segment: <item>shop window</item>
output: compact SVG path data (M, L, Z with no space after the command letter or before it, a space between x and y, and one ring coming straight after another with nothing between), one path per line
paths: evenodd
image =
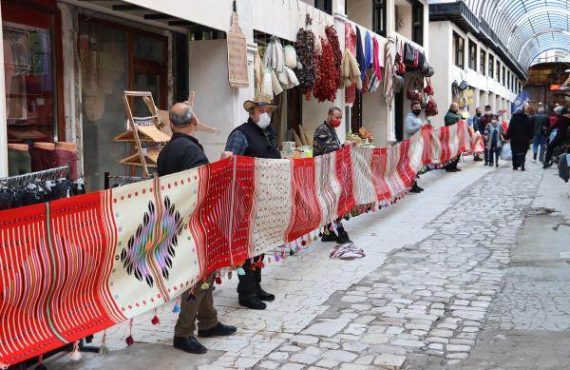
M496 63L496 79L500 84L501 78L501 65L499 60L497 60Z
M453 35L454 45L454 51L455 65L463 70L464 66L465 44L465 39L460 36L456 33L454 31Z
M488 76L492 78L494 78L494 56L490 54L489 53L488 64L489 68L488 69Z
M416 0L413 4L412 15L413 15L412 24L412 41L420 45L423 45L423 38L424 16L424 5Z
M479 71L484 77L486 74L486 57L487 55L485 51L483 50L481 50L480 55L480 71Z
M386 0L373 0L373 11L372 9L373 17L373 31L381 36L386 37Z
M477 45L473 40L469 40L469 68L470 68L475 71L477 70Z
M112 22L79 16L79 50L82 93L83 153L86 184L89 190L101 189L103 185L104 173L136 175L136 171L127 172L129 168L120 164L120 160L133 153L134 147L130 144L113 142L113 138L127 129L126 115L123 100L124 90L150 91L157 106L162 109L166 109L169 89L167 82L168 63L167 38L159 35L136 30ZM148 115L148 110L140 98L130 102L136 116L143 117Z
M58 99L62 99L62 82L60 76L61 67L57 52L59 39L56 38L59 34L55 12L51 13L38 10L29 5L25 6L11 1L2 1L3 26L3 38L6 104L8 142L56 141L60 134L64 140L63 110Z
M332 0L315 0L314 4L315 8L316 8L329 14L332 14Z

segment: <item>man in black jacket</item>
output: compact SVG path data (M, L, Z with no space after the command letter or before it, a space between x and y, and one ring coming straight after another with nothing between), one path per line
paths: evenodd
M240 155L259 158L270 158L277 159L281 158L280 152L277 148L275 131L270 127L271 119L270 115L274 107L259 97L253 100L249 100L244 103L244 109L249 112L249 117L248 121L239 126L230 133L226 145L225 150L236 155ZM238 275L239 281L237 289L240 305L251 309L262 310L266 308L266 304L262 301L273 301L276 297L262 289L260 285L261 281L261 269L257 264L264 259L263 254L254 258L253 264L250 260L246 261L242 267L245 272L245 275Z
M218 321L217 312L214 308L212 290L214 278L212 274L207 280L209 287L205 289L197 287L194 292L194 299L190 299L190 290L183 294L181 300L181 309L175 329L174 340L174 347L189 353L202 354L207 352L207 348L200 344L194 335L196 319L198 319L198 336L203 337L225 336L232 335L237 329L232 326L224 325ZM173 134L169 143L162 149L158 158L158 174L162 176L186 170L208 164L208 160L198 140L192 136L200 124L190 105L186 103L177 103L171 109L169 113Z

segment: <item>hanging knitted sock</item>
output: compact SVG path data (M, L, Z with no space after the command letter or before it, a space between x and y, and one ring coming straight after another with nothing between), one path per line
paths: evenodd
M79 350L79 341L76 341L74 344L73 349L69 356L72 361L74 362L78 362L81 360L82 356L80 351Z
M157 310L155 307L154 311L154 315L155 314L151 320L152 325L158 325L160 324L160 320L158 316L157 315Z
M128 347L134 344L134 340L132 335L133 319L131 318L129 322L129 334L125 341Z
M107 346L106 345L106 337L107 335L106 330L104 330L102 338L101 345L99 349L99 354L104 355L108 354L109 350Z

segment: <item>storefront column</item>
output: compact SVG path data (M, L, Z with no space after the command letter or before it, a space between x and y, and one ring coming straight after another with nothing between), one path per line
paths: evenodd
M5 83L4 68L3 64L1 69L0 67L0 177L4 177L8 176L7 145L7 130L6 111L5 88ZM0 46L0 61L4 62L3 42ZM4 40L3 39L2 27L0 27L0 39ZM0 26L2 21L1 4L0 6Z
M481 107L480 95L481 90L479 89L475 89L474 92L474 106L470 108L471 114L473 114L474 116L476 108Z

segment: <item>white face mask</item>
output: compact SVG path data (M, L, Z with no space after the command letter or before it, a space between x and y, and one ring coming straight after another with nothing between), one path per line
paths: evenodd
M261 114L258 121L257 120L257 124L261 129L265 129L270 125L271 121L271 118L268 113L264 113L262 114Z

